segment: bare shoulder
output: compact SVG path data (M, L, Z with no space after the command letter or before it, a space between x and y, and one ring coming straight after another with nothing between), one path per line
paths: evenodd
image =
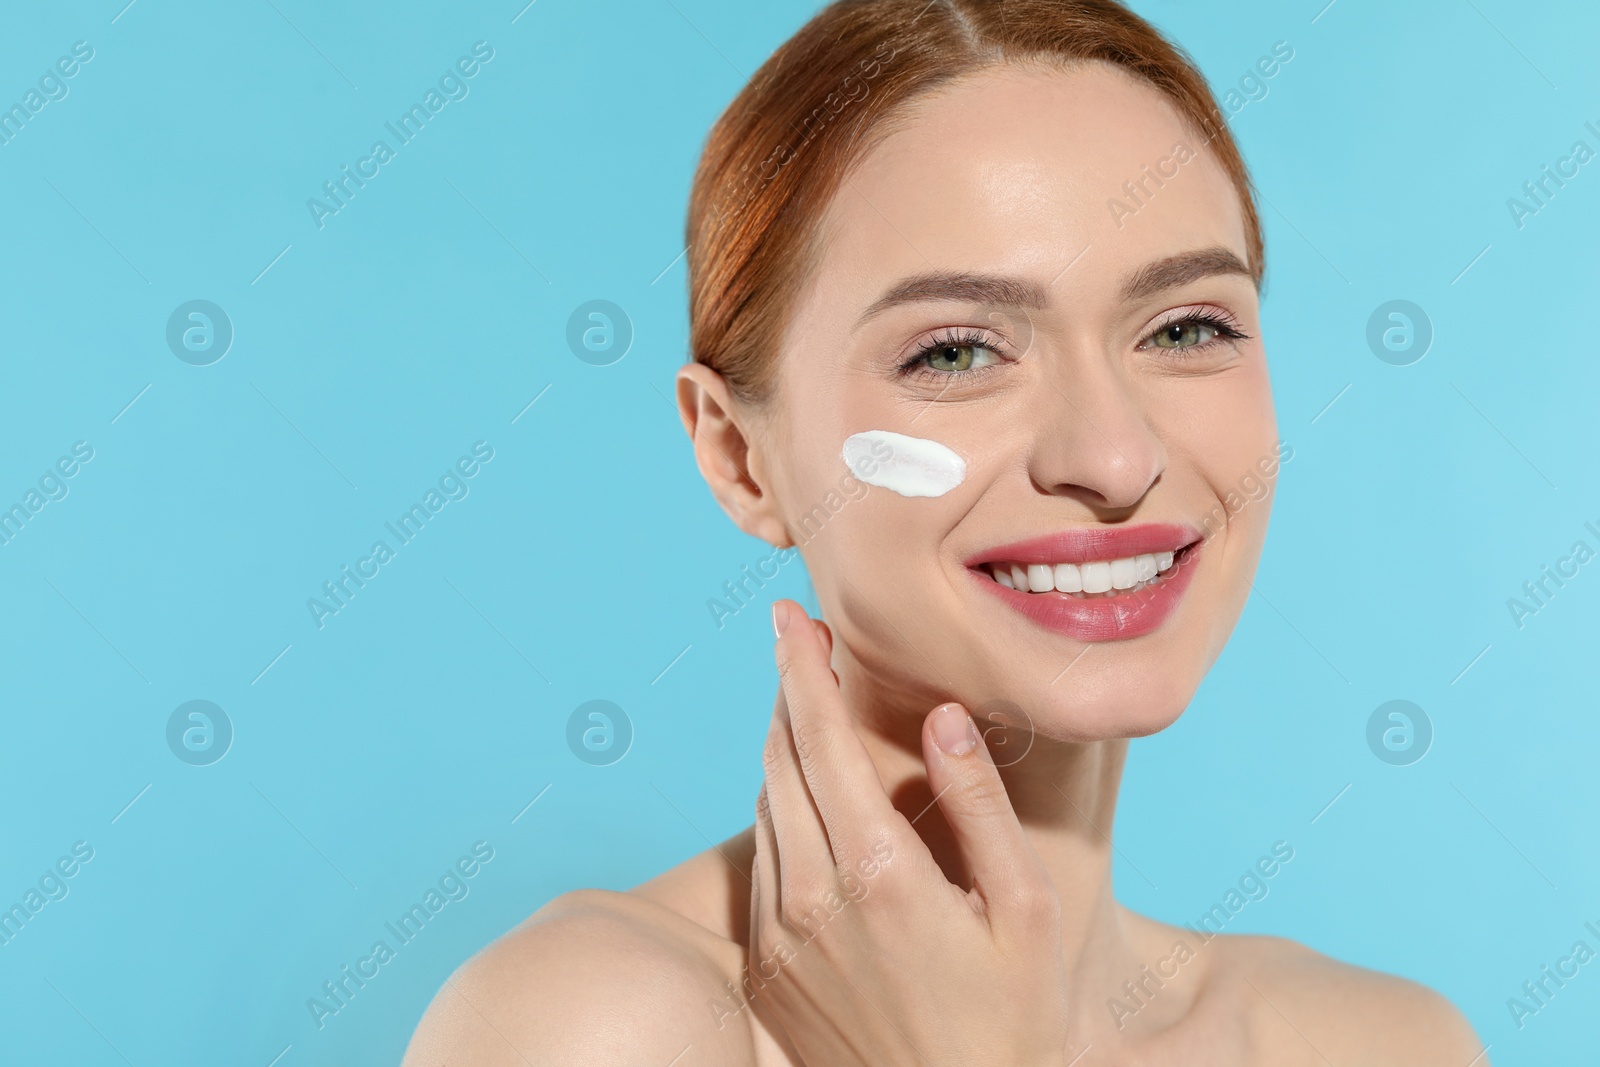
M591 1065L674 1063L675 1067L741 1067L752 1062L750 1026L712 1010L726 995L727 963L691 923L650 901L630 894L585 889L557 897L522 924L461 966L436 994L412 1037L403 1067L525 1067L529 1063Z
M1488 1067L1489 1060L1473 1028L1450 1001L1427 986L1393 975L1347 964L1283 937L1227 936L1228 950L1218 956L1215 974L1218 987L1238 983L1243 997L1256 1001L1257 1033L1273 1045L1296 1047L1339 1063L1417 1067Z

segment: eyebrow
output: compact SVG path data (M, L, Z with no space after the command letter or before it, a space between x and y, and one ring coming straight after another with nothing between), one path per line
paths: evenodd
M1043 287L1034 282L1014 277L966 272L934 271L903 279L865 310L856 327L889 308L909 303L929 301L957 301L1039 309L1046 306L1047 298Z
M1240 275L1254 281L1253 272L1229 249L1218 246L1181 253L1146 265L1128 277L1121 293L1121 301L1130 303L1203 278L1222 275Z
M1030 280L1009 276L968 272L933 271L902 279L865 310L857 324L857 328L887 309L904 304L931 301L953 301L1041 309L1048 305L1046 288ZM1220 246L1183 252L1145 265L1127 277L1118 298L1127 304L1213 275L1239 275L1254 280L1253 272L1231 251Z

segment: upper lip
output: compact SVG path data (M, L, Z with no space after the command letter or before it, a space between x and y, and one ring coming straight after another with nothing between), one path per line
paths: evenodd
M1120 559L1140 555L1177 551L1202 539L1200 532L1188 524L1151 523L1133 526L1101 527L1079 527L981 550L963 561L968 568L994 562L1033 564L1080 563Z

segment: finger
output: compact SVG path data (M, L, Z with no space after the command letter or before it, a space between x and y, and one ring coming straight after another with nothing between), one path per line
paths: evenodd
M827 624L816 618L813 623L822 639L824 647L824 654L830 665L830 670L833 675L836 685L839 680L837 671L831 670L831 662L833 647L833 641L831 631Z
M833 647L833 641L830 629L826 623L819 619L813 619L812 622L823 644L825 656L831 659Z
M1002 907L1025 899L1042 884L1043 864L1024 833L995 764L985 757L985 745L965 707L950 702L936 708L925 718L922 741L929 782L973 879L973 885L988 906Z
M809 619L801 606L790 599L774 602L774 627L778 632L775 654L793 745L804 780L827 833L835 866L854 866L873 844L890 835L903 842L902 834L911 832L903 816L894 808L840 694L815 626L801 624Z
M824 884L833 867L832 851L824 822L812 799L793 742L785 695L780 685L763 754L765 782L763 787L767 800L774 852L779 858L779 883L775 893L780 901L788 894L806 892L805 887ZM776 915L783 914L779 903Z
M754 831L755 853L752 871L748 948L751 966L757 966L766 948L763 932L774 930L781 905L780 888L779 857L766 787L764 783L756 801L756 815Z

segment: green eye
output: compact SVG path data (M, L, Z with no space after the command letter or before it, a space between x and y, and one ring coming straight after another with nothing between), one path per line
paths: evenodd
M1251 336L1240 330L1230 318L1212 312L1195 312L1169 321L1147 337L1141 347L1154 347L1183 352L1198 349L1210 349L1214 346L1247 339Z
M903 372L942 375L959 375L979 371L1002 362L1002 358L985 336L974 332L937 337L924 347L903 366Z
M1190 319L1174 323L1159 330L1152 337L1156 347L1175 349L1195 347L1208 341L1218 334L1217 328L1198 320ZM1202 331L1209 331L1211 336L1202 336Z
M926 363L931 369L948 372L959 372L968 370L980 361L978 353L988 350L976 345L945 345L935 349L928 354Z

